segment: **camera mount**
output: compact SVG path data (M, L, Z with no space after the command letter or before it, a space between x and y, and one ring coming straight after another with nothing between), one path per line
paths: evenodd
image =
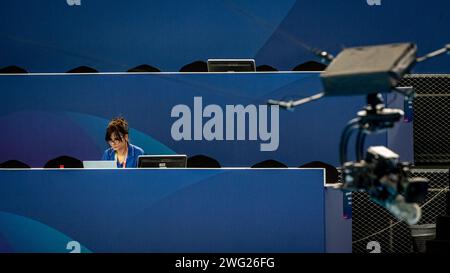
M369 147L365 158L363 160L364 154L364 143L367 134L379 133L393 127L403 116L403 111L399 109L395 109L385 108L381 94L377 93L367 94L367 104L362 111L357 112L357 118L351 120L344 129L340 141L340 161L342 166L343 176L343 183L338 187L345 191L366 191L369 195L371 200L387 209L400 220L404 220L409 224L415 224L420 220L421 214L421 209L416 203L421 202L425 199L428 187L427 180L423 178L409 179L408 174L410 165L407 163L398 163L399 156L394 152L383 146ZM356 161L349 161L347 154L348 144L353 132L357 131L355 146ZM413 94L412 88L409 90L400 90L404 93Z
M399 156L384 146L369 147L364 159L364 145L367 134L379 133L393 127L404 115L403 110L386 108L380 93L395 91L410 97L415 95L413 89L396 87L399 81L415 64L450 51L450 44L419 58L416 57L417 47L412 43L393 44L350 48L345 49L335 58L330 54L326 53L327 60L331 62L326 69L320 76L324 90L314 95L293 101L268 100L268 104L277 105L283 108L288 109L320 99L326 96L342 96L367 95L367 105L346 126L341 135L339 151L340 162L342 166L344 182L338 187L345 191L364 191L368 193L372 200L387 209L400 220L404 220L409 224L415 224L420 220L421 210L417 203L424 200L428 190L427 179L423 178L408 179L409 163L398 163ZM355 147L356 161L349 161L347 154L349 140L354 131L357 131Z

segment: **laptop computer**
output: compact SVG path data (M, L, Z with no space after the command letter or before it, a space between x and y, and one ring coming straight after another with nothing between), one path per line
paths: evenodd
M95 160L97 161L83 161L83 167L87 169L110 169L117 168L117 165L115 161Z
M138 157L138 168L186 168L187 162L187 155L142 155Z

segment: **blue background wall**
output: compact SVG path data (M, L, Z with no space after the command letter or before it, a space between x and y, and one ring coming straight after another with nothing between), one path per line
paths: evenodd
M366 0L297 0L239 0L192 0L188 1L166 0L137 0L133 1L103 0L92 1L80 0L81 5L68 5L66 0L19 0L0 2L0 67L15 65L25 68L28 72L64 72L77 66L86 65L101 71L124 71L143 63L150 64L164 71L177 71L184 65L197 60L205 60L209 58L255 58L257 63L271 65L280 70L290 70L298 64L316 59L303 45L321 48L336 54L344 47L360 45L410 41L418 44L420 55L433 50L449 42L448 27L450 23L450 2L446 0L409 0L393 1L381 0L381 6L369 6ZM418 66L416 72L450 72L450 67L446 58L439 58Z

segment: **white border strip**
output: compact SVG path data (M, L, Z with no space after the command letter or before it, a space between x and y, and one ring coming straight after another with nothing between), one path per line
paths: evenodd
M0 73L0 76L60 76L83 75L172 75L201 74L212 74L216 75L221 74L225 75L230 74L319 74L323 71L258 71L254 72L106 72L84 73Z

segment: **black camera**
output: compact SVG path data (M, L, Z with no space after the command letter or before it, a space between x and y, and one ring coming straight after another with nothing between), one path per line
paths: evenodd
M343 174L344 182L342 186L342 190L355 191L363 191L368 193L372 201L386 208L400 220L404 220L409 224L415 224L420 220L421 210L417 203L424 201L428 190L428 180L424 178L409 178L408 173L410 169L410 165L406 163L402 163L398 162L399 156L384 146L376 146L368 148L365 159L357 162L346 162L343 166Z

